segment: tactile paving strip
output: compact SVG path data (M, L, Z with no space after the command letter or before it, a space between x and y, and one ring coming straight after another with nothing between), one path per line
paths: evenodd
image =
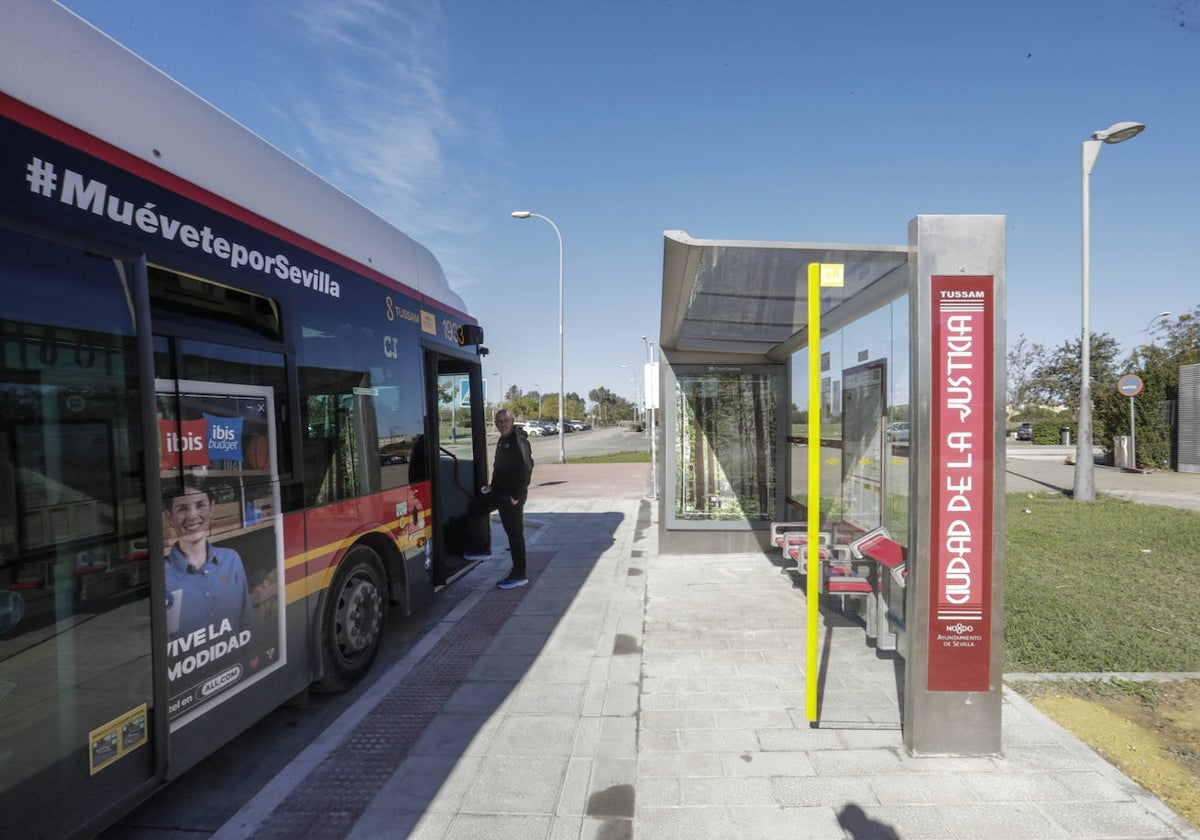
M520 603L529 586L510 590L491 590L428 652L403 680L356 726L352 734L311 772L252 835L260 840L303 836L308 840L322 840L345 837L428 725L432 721ZM527 571L532 587L554 553L530 551L527 556Z

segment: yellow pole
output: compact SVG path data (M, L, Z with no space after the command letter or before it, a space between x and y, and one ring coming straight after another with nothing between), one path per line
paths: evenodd
M808 563L806 595L807 603L806 710L808 722L817 722L817 686L819 671L818 652L820 559L819 555L821 430L820 419L820 263L810 263L808 270L808 386L808 439L807 540Z

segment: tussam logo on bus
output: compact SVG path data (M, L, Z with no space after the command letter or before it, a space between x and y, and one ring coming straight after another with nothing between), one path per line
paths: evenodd
M307 270L292 264L286 254L269 255L218 235L207 224L199 228L158 211L154 202L148 201L141 204L111 194L107 184L68 169L63 170L60 184L59 171L53 163L34 157L26 167L26 178L31 192L48 199L57 196L60 202L139 230L214 256L235 270L246 267L253 271L264 273L334 298L340 298L340 284L322 269Z

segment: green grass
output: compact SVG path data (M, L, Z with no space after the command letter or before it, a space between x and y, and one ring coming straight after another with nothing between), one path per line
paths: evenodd
M1194 511L1138 504L1104 496L1091 503L1077 503L1064 496L1007 494L1004 672L1105 672L1200 671L1200 518Z
M605 463L651 463L651 456L649 451L632 451L581 457L567 458L565 463L576 464Z

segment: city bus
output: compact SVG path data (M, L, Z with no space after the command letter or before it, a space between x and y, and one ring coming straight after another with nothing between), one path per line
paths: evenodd
M274 708L312 688L349 688L371 668L387 621L419 610L454 576L446 535L486 473L481 332L431 252L62 7L46 0L10 0L0 30L0 688L0 836L89 836L232 739Z

